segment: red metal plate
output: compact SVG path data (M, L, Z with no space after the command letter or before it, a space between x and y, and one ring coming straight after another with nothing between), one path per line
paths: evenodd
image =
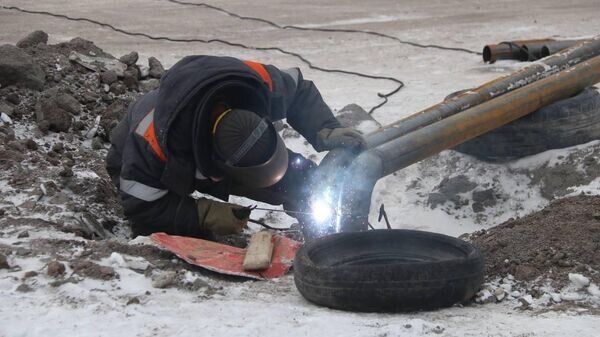
M240 276L256 279L268 279L281 277L286 274L292 265L296 253L302 244L298 242L279 235L274 235L272 239L274 244L273 255L271 265L268 269L258 272L245 271L241 265L245 256L246 250L239 248L210 241L194 238L178 236L174 236L163 233L154 233L150 237L155 243L172 252L182 259L191 264L199 266L218 273Z

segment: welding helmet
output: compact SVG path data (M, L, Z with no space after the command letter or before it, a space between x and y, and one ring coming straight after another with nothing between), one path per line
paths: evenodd
M278 182L285 175L288 165L288 153L284 143L272 124L268 119L248 110L232 108L225 110L218 115L212 126L212 141L216 164L227 176L238 183L249 187L262 188L271 186Z

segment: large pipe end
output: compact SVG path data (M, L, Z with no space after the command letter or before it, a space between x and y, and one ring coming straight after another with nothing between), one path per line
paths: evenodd
M493 57L491 48L489 45L485 45L482 52L484 62L494 63L496 61L495 57L493 60L492 55Z

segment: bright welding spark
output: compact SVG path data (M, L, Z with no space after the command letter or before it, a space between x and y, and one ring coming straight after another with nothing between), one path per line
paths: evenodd
M320 199L313 201L311 208L312 208L313 216L314 220L318 223L322 223L331 219L331 218L335 213L333 209L325 200Z

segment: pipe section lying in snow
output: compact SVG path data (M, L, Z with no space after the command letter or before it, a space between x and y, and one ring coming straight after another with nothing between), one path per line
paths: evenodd
M543 46L540 50L540 54L541 58L543 58L552 55L565 49L570 48L581 42L587 40L563 40L561 41L555 41L547 44Z
M534 45L539 45L540 50L542 46L556 40L550 39L538 39L534 40L519 40L502 42L497 44L485 45L482 53L484 62L494 63L495 61L503 59L508 59L524 61L528 60L527 54L525 54L525 59L523 59L523 46Z
M526 85L549 76L592 57L600 55L600 35L592 39L581 42L571 48L542 60L533 63L512 74L498 78L475 89L466 92L386 126L366 136L368 148L372 148L407 134L417 129L441 120L447 117Z
M344 175L340 191L342 216L340 222L340 231L351 231L366 228L370 206L371 195L376 181L383 177L428 157L455 146L524 116L556 101L570 97L587 87L600 82L600 55L570 68L465 110L459 113L370 149L362 153L352 161Z

